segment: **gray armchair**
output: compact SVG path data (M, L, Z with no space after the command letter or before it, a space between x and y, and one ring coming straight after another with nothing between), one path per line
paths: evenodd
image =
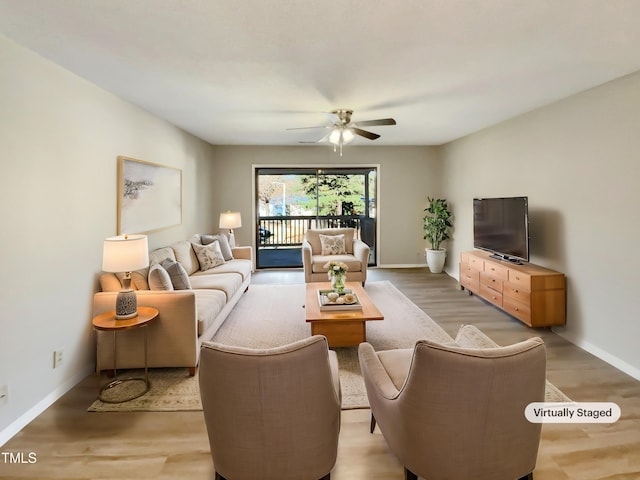
M311 229L306 232L302 245L302 259L306 283L328 281L326 263L330 261L344 262L348 266L347 281L360 281L364 287L367 276L367 268L369 259L370 247L361 240L355 237L355 228L329 228L327 229ZM344 253L331 254L323 252L322 236L331 237L344 235Z
M269 479L290 480L328 480L336 459L340 422L341 396L336 353L328 350L326 337L315 336L280 347L257 350L223 345L210 342L203 343L200 357L199 382L204 414L217 480L260 480Z
M532 479L539 445L541 425L529 423L523 414L529 402L544 401L546 358L544 345L538 337L509 346L483 349L475 349L441 345L430 341L418 341L413 349L375 352L369 343L361 343L359 349L360 363L372 412L371 433L377 423L391 450L404 466L406 480L415 480L419 476L429 480L459 479L492 480Z

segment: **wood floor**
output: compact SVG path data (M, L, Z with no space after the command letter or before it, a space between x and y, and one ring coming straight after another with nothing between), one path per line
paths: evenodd
M609 401L618 403L622 411L622 418L615 424L544 424L535 476L536 480L640 479L640 383L564 340L549 330L528 328L478 299L459 290L455 280L443 274L434 276L425 269L376 269L371 271L369 282L388 279L453 336L462 323L474 324L500 344L506 344L537 335L543 337L548 349L548 378L575 401ZM89 376L0 448L0 452L22 453L25 463L7 463L0 455L0 479L172 479L213 480L213 470L202 412L87 413L86 409L96 397L96 378ZM372 435L368 433L369 410L343 411L337 463L332 473L332 480L402 480L403 468L389 451L379 429ZM253 283L303 283L302 271L260 271L255 274Z

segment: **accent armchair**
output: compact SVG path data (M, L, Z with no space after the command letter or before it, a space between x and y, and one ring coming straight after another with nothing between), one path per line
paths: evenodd
M366 243L355 237L355 228L329 228L327 229L311 229L306 232L302 245L302 258L306 283L328 281L328 272L325 266L329 261L343 262L348 265L347 281L360 281L364 287L366 280L370 249Z
M329 480L331 471L336 461L341 409L341 396L336 353L328 349L326 337L314 336L285 346L267 349L253 349L223 345L210 342L203 343L200 357L199 382L205 420L217 480L261 480L268 479L291 480Z
M529 402L544 401L546 358L544 344L538 337L509 346L483 349L448 346L425 340L417 342L414 348L376 352L369 343L359 345L359 359L372 412L371 427L372 434L377 423L389 447L404 466L406 480L416 480L418 476L431 480L472 478L476 480L501 480L532 479L539 445L541 425L529 423L523 414Z

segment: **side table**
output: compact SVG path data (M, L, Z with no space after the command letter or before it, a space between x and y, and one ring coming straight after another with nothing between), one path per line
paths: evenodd
M150 382L148 377L147 356L147 331L146 327L160 314L156 308L148 307L138 307L138 316L129 319L119 320L115 319L115 311L106 312L93 318L92 323L95 329L101 331L113 332L113 343L114 375L117 375L117 353L116 334L121 331L137 328L144 328L144 377L140 377L121 379L116 379L99 388L99 393L98 398L105 403L120 403L132 400L141 396L148 392L150 387ZM112 398L105 395L106 392L114 388L128 382L143 382L143 389L140 391L135 391L121 398Z

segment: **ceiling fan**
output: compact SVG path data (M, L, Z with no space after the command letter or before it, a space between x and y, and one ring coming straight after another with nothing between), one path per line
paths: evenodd
M321 128L330 129L330 132L317 141L311 142L299 142L302 143L321 143L327 141L334 145L334 152L339 147L341 157L342 155L342 146L354 140L356 135L372 140L376 140L381 135L359 128L362 127L375 126L396 125L396 121L392 118L369 120L355 122L351 122L351 117L354 110L338 109L331 112L325 112L331 121L330 125L307 127L289 128L288 130Z

